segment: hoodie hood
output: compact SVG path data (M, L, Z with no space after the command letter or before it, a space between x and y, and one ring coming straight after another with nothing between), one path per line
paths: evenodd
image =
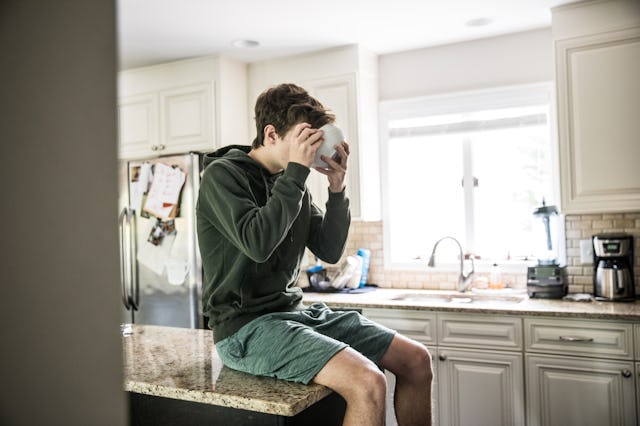
M245 145L230 145L221 148L213 152L205 154L203 160L203 169L207 167L211 163L216 160L224 157L237 162L245 162L256 163L248 154L251 150L251 146Z
M264 203L270 196L271 190L276 180L282 173L271 174L267 169L248 155L253 147L246 145L228 145L205 155L203 159L203 169L215 162L220 161L233 163L237 170L243 170L254 183L251 185L254 191L261 192L264 194Z

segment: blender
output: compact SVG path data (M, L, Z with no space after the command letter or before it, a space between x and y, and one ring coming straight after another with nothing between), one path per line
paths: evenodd
M527 268L527 291L530 298L540 298L555 299L562 298L567 292L567 285L564 272L565 267L558 264L557 251L558 220L559 221L558 211L556 207L552 205L548 207L543 197L542 205L534 210L533 215L536 220L534 223L534 230L537 243L537 264Z

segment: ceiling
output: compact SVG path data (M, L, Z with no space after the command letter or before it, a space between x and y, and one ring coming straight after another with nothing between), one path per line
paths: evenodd
M551 24L550 8L577 0L324 0L316 2L297 0L117 0L119 54L120 70L198 56L221 54L246 62L253 62L349 44L359 44L375 53L382 54L452 43L545 27ZM260 42L258 47L235 47L232 43L237 40L251 40ZM481 26L464 25L471 20L482 20L486 18L492 20L489 24Z

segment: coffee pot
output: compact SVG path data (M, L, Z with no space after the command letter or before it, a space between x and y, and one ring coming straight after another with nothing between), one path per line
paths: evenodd
M620 301L630 301L635 299L635 290L633 270L633 236L626 234L599 234L592 237L594 260L594 295L597 300Z

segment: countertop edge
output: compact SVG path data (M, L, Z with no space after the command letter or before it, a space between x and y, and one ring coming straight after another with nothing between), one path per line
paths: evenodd
M487 304L477 305L455 305L422 301L418 302L403 300L394 300L394 296L406 293L419 293L419 290L379 289L374 292L358 294L322 293L305 292L303 302L309 304L317 302L322 302L330 306L342 308L367 309L389 309L422 311L503 315L542 317L554 317L624 321L640 321L640 301L630 302L581 302L565 301L554 299L530 299L517 303L502 303L492 306ZM427 290L422 290L425 294L434 293Z
M213 392L194 389L186 389L133 381L125 381L124 391L147 395L219 406L269 414L291 417L298 414L317 402L334 392L326 387L320 387L314 392L308 394L305 398L301 398L295 401L291 401L280 403L274 401L260 400L253 398L242 397L231 395L221 395Z

